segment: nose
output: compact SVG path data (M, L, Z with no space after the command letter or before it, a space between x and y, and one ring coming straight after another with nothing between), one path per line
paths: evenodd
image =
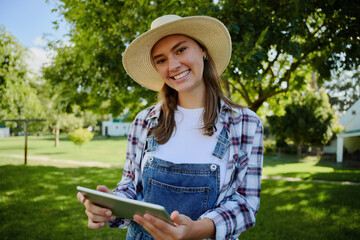
M169 61L169 72L175 72L180 68L181 64L179 60L176 56L171 56L168 61Z

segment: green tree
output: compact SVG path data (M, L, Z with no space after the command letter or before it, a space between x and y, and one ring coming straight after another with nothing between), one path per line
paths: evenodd
M78 113L77 107L69 104L70 96L67 92L65 87L62 88L59 84L55 89L48 81L44 80L40 83L42 84L37 85L38 97L42 104L46 117L46 129L54 133L55 147L59 146L60 135L60 131L63 130L69 132L75 129L83 127L85 121L84 120L80 113Z
M240 100L255 111L268 99L278 94L294 90L299 90L309 79L306 73L315 72L319 75L318 81L319 85L330 78L331 69L350 69L355 66L359 65L360 47L360 24L359 20L360 12L360 6L356 1L348 0L336 0L330 1L320 0L299 0L277 1L246 0L242 1L227 0L218 2L221 7L215 15L229 28L233 43L233 53L227 74L229 81L228 92L242 96Z
M317 92L311 91L303 92L294 96L293 103L289 104L285 107L285 115L281 116L271 116L267 117L270 127L270 132L275 135L279 145L283 144L286 139L292 140L298 148L298 155L301 155L301 150L304 145L311 146L321 146L326 144L331 138L336 125L336 120L334 117L334 111L331 107L326 93L322 90Z
M126 75L121 63L121 56L127 45L137 36L148 29L153 19L164 14L193 15L210 15L218 18L227 26L232 36L233 48L232 58L224 77L229 80L226 89L233 98L256 111L270 98L288 91L299 90L308 80L307 74L312 71L319 73L319 84L330 78L330 70L335 69L349 69L359 64L360 48L360 26L359 22L360 6L356 1L348 0L297 0L281 1L239 0L213 1L208 0L198 1L149 1L141 0L137 1L61 0L57 9L72 26L69 36L72 44L66 46L59 44L52 44L58 53L51 66L45 69L45 75L54 85L64 83L73 91L71 102L86 108L98 109L105 102L109 111L116 115L120 114L127 106L134 115L138 109L155 102L155 93L140 87Z
M6 119L44 118L44 110L38 97L37 84L38 86L36 75L31 74L25 62L26 50L16 39L10 32L6 31L4 26L0 25L0 121Z
M54 134L55 136L55 147L59 147L60 137L60 131L63 130L70 132L76 129L84 127L84 119L76 112L77 108L75 107L75 114L72 109L70 110L65 108L65 106L68 106L69 100L66 94L65 95L63 91L62 94L54 93L54 95L43 98L48 102L45 103L47 115L48 116L47 121L48 125ZM50 90L47 94L52 93Z
M57 55L50 66L44 69L44 77L55 86L65 84L68 90L73 92L68 93L71 100L69 104L77 104L83 109L90 109L104 113L111 113L115 116L120 115L127 108L130 112L129 118L133 117L139 110L156 101L156 93L150 90L141 87L128 76L122 66L122 54L128 44L141 32L145 32L150 26L152 20L163 14L175 13L181 15L203 14L202 9L212 9L208 6L213 6L212 1L106 1L91 0L87 1L62 0L54 11L58 11L73 26L69 33L71 44L52 43L51 47L57 51Z

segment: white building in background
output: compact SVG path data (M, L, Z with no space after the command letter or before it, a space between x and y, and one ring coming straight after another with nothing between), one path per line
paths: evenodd
M123 122L119 119L113 119L111 114L110 116L109 114L109 121L103 121L102 124L102 136L127 136L129 132L129 129L131 125L131 123L125 122Z
M8 128L4 125L1 125L0 123L0 138L2 138L9 137L10 135L10 128Z
M344 127L344 131L337 136L337 151L336 149L337 159L336 157L338 163L342 163L343 159L343 148L345 148L349 153L353 153L358 150L360 150L360 99L358 99L347 111L339 120L340 124Z

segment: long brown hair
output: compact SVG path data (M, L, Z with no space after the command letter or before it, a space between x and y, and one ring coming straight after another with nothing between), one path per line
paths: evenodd
M206 102L204 110L203 119L204 126L201 129L204 135L212 136L214 132L217 132L216 125L217 115L220 108L220 101L223 100L232 108L241 108L242 106L225 97L221 87L222 80L216 69L215 64L210 55L208 55L204 62L203 78L205 83L206 91ZM157 126L153 129L151 129L151 134L154 134L156 142L159 144L165 144L170 138L176 126L175 119L175 111L177 107L178 92L166 84L164 84L158 96L160 102L162 102L161 111ZM202 49L207 50L199 43L198 43Z

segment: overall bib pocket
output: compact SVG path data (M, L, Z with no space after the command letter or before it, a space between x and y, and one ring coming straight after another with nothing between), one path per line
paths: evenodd
M199 217L208 210L214 207L217 197L219 189L219 175L220 173L218 165L214 164L175 164L152 156L145 165L143 175L143 183L144 201L161 205L165 207L169 214L176 210L194 220L198 220Z
M147 185L147 190L145 194L145 201L165 206L169 214L176 210L181 214L187 215L189 217L193 220L197 220L201 214L202 214L207 210L208 206L210 191L210 187L186 187L170 185L153 179L149 177Z

